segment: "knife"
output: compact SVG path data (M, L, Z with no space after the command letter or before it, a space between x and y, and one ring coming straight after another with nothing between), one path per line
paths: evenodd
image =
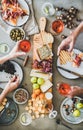
M80 75L80 74L70 70L64 68L60 66L57 66L58 69L61 69L67 72L80 77L81 78L83 78L83 75Z
M8 81L0 81L0 83L8 83Z

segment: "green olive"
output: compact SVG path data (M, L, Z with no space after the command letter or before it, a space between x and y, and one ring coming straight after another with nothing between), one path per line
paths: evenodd
M15 28L17 29L12 29L10 33L10 36L12 40L17 41L22 40L24 37L24 33L21 29Z

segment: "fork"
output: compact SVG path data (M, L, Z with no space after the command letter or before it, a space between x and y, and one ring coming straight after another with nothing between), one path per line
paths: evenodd
M9 102L7 102L3 110L1 111L0 116L1 117L4 112L9 106Z

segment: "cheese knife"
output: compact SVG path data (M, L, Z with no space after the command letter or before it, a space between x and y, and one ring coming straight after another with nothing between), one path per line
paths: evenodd
M67 69L60 66L57 66L58 69L61 69L67 72L80 77L81 78L83 78L83 75L81 75L78 73Z

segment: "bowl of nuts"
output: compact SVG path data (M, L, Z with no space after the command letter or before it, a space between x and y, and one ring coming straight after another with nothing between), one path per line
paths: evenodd
M25 32L21 27L17 27L10 30L10 37L13 41L17 42L24 39L25 37Z
M13 100L18 104L24 104L28 101L29 97L29 94L27 90L23 88L18 88L20 89L16 89L13 95Z

